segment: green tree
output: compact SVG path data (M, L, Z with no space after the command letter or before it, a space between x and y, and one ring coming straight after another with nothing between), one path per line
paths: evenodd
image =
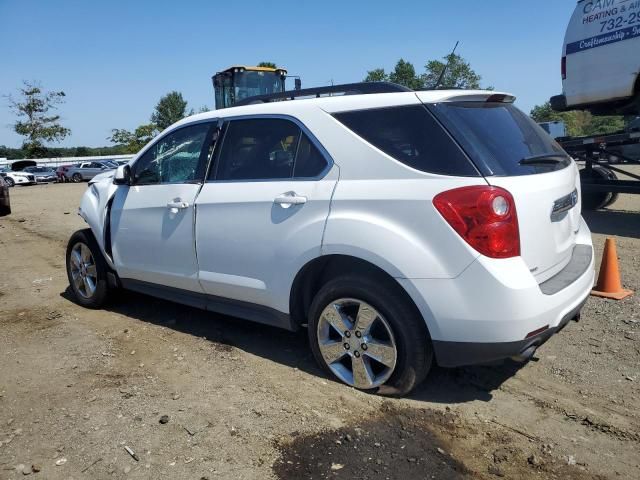
M553 110L549 102L536 106L531 110L530 115L534 121L539 122L564 121L568 136L581 136L605 134L623 130L625 125L624 117L620 116L594 116L587 111L576 110L565 112L558 112Z
M22 145L22 149L28 158L41 158L47 156L47 149L44 142L59 142L71 134L71 130L60 125L60 115L50 115L50 110L56 109L57 105L64 103L65 92L61 91L44 91L38 82L30 82L24 81L22 86L19 90L19 98L8 95L9 106L19 119L13 125L13 131L25 138Z
M258 67L271 68L276 69L277 67L275 63L271 62L261 62L257 65Z
M160 99L151 117L151 122L156 125L157 129L161 131L183 118L187 115L187 103L180 92L172 91Z
M124 153L136 153L150 141L159 133L156 124L146 124L138 126L133 133L124 129L113 129L112 134L108 139L113 143L123 148Z
M389 81L395 83L405 86L412 89L418 89L422 88L423 84L421 80L416 74L415 68L412 63L408 62L401 58L397 63L393 71L388 76Z
M367 75L364 80L366 82L376 82L389 81L388 76L385 72L384 68L377 68L367 72Z
M422 75L422 81L425 87L430 88L434 88L446 65L446 71L438 87L441 89L453 88L458 89L480 89L481 76L472 69L469 62L466 61L460 56L454 53L448 55L443 58L444 61L434 60L429 60L425 66L425 74Z
M75 155L73 156L81 157L90 156L91 154L89 148L82 146L80 146L75 148Z
M408 62L401 58L391 73L387 74L383 68L378 68L368 71L364 81L388 81L406 86L413 89L434 88L447 62L450 62L438 88L480 89L481 76L472 69L469 63L457 54L451 54L444 57L444 62L437 60L429 60L425 66L425 73L418 75L412 63ZM484 87L489 90L493 87Z

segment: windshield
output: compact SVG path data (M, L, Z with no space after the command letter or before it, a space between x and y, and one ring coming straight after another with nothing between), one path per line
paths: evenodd
M237 102L246 98L261 95L277 93L284 91L285 79L278 72L258 71L242 71L224 75L221 80L221 88L216 87L216 108L224 108L229 107Z
M484 175L507 176L527 175L547 172L563 169L571 163L571 159L558 144L540 127L526 115L512 104L504 103L470 102L437 103L430 108L457 141Z

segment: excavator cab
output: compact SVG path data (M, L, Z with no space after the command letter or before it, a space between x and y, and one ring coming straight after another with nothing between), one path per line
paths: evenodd
M237 102L246 98L261 95L266 95L283 92L285 91L285 82L287 75L287 70L280 68L239 66L233 66L217 73L212 77L215 94L215 105L216 109L231 107Z

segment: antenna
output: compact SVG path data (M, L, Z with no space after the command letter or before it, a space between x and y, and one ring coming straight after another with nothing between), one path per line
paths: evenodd
M459 44L459 41L456 41L456 43L452 51L448 56L448 58L447 62L443 68L441 73L437 81L433 87L431 89L436 90L440 85L448 68L450 62L453 55L454 55L457 48Z

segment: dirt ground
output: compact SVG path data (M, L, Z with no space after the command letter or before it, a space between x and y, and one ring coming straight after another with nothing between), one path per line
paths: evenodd
M605 236L616 236L624 284L639 293L619 303L590 298L579 323L573 323L539 350L536 361L447 370L436 368L410 398L397 400L360 393L326 378L315 364L306 343L306 332L290 333L200 311L129 292L103 311L83 310L69 299L63 253L69 234L85 225L75 213L86 183L11 188L13 215L0 219L0 478L80 479L85 478L263 479L334 478L364 479L419 478L640 478L640 196L622 196L609 210L586 215L594 234L599 263Z

